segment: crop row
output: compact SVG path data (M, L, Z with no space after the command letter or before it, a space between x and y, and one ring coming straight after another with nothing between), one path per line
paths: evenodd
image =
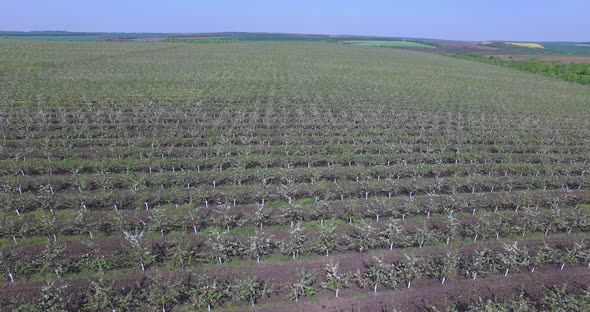
M242 300L254 307L261 298L272 296L285 296L293 301L312 296L322 290L334 293L335 297L339 297L339 292L353 286L375 293L382 291L412 288L412 283L422 278L435 279L443 284L461 279L472 279L492 277L496 275L510 276L523 274L520 271L542 272L544 267L556 265L566 272L578 266L590 266L590 247L583 243L575 243L566 247L562 246L556 248L546 244L533 250L515 242L496 249L481 248L465 253L454 250L438 255L422 256L407 253L402 258L392 259L376 256L362 268L352 271L342 271L337 260L328 261L321 270L301 271L296 277L275 285L272 281L253 276L234 275L228 277L182 272L174 274L165 274L155 271L143 276L138 287L122 287L120 292L115 290L113 281L109 282L102 276L84 287L85 292L82 298L71 298L67 286L68 282L50 282L41 291L43 295L36 304L25 304L25 300L31 298L2 298L5 305L23 304L33 311L51 308L65 309L77 301L80 305L78 309L94 310L107 308L124 310L138 308L146 304L165 311L179 304L189 304L196 308L215 308L232 299Z

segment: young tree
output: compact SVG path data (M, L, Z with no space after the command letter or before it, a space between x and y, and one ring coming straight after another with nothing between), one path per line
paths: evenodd
M317 202L312 211L314 215L314 219L320 219L320 226L323 227L325 219L329 217L330 215L330 211L329 206L326 200L319 200L321 201Z
M150 304L164 312L173 308L173 306L179 303L186 295L186 287L182 280L173 278L173 276L165 277L159 272L149 277L150 281L149 292L147 297Z
M495 261L494 253L489 249L485 248L478 251L474 251L470 258L464 260L466 261L465 266L467 276L475 280L477 276L482 274L488 271L495 271L497 268L497 264Z
M149 230L152 231L159 232L163 236L171 231L174 225L174 224L166 210L162 208L156 208L149 211L151 212L149 217L150 221L149 226Z
M557 263L559 259L559 255L556 250L545 243L544 246L539 249L531 258L532 266L531 271L533 274L538 266L549 264Z
M339 264L337 263L327 263L325 269L325 281L321 285L322 288L330 290L335 292L335 297L338 298L339 293L340 289L348 288L349 284L348 279L343 275L339 274L338 270Z
M255 213L255 225L259 227L260 230L262 230L264 225L266 225L270 223L270 212L272 212L263 205L259 204Z
M43 264L40 270L44 275L50 276L54 275L60 278L63 271L65 267L65 248L63 245L50 240L45 246L45 248L42 253Z
M112 282L108 282L101 276L98 281L92 281L87 291L86 298L86 302L84 308L90 311L103 311L108 309L113 312L117 312L117 296L115 291L113 288Z
M510 269L514 269L523 266L529 266L530 258L526 249L526 247L520 248L517 241L512 244L504 244L503 248L505 252L499 254L499 258L502 265L505 269L504 277L508 275Z
M208 241L216 256L220 265L223 263L224 259L228 259L234 256L238 256L242 253L243 249L241 245L237 241L233 241L228 235L227 232L213 231Z
M178 268L185 269L186 265L191 265L195 263L203 260L194 250L190 240L185 234L181 234L176 237L173 241L173 246L167 250L167 256L170 260L168 261L169 267L174 268Z
M0 250L0 269L6 272L8 278L10 282L10 283L14 283L14 276L10 267L7 260L2 252Z
M384 285L389 288L389 286L393 288L397 286L395 278L391 278L391 274L392 270L384 263L382 259L373 256L373 264L367 268L365 276L373 290L374 293L377 293L377 289L380 284ZM395 283L392 285L391 283Z
M199 214L200 209L201 211L201 206L197 205L196 205L192 211L189 211L189 215L191 222L192 229L194 234L197 234L202 221L203 221L203 219Z
M398 219L391 218L386 224L384 228L378 233L378 241L382 244L380 245L388 246L389 250L393 250L395 245L400 245L404 239L401 234L402 228Z
M292 258L294 259L299 256L299 254L303 252L305 247L305 243L308 239L307 235L303 231L299 222L297 225L289 231L290 238L288 242L284 248L284 250L290 254L292 254Z
M152 263L155 259L154 255L151 254L143 245L143 241L144 231L137 231L132 232L124 231L125 239L129 242L132 247L130 251L136 259L140 261L142 272L145 271L146 266Z
M301 296L311 296L316 294L316 290L313 286L315 282L312 275L304 272L300 272L298 277L298 281L288 287L289 291L288 295L290 299L295 300L293 301L298 302Z
M460 259L459 255L454 252L446 252L434 265L435 267L431 269L435 272L435 277L441 281L441 284L444 284L448 278L456 276L457 272L457 268L459 264Z
M247 278L239 281L236 291L236 296L240 299L250 303L254 307L258 299L265 296L270 296L271 291L265 282L256 278Z
M49 281L46 286L42 287L42 294L38 301L38 305L43 311L50 312L70 311L69 302L69 284L65 283L59 283L55 281Z
M194 308L202 308L206 306L208 311L211 311L213 307L221 303L225 299L230 297L229 285L227 283L206 277L199 276L195 276L197 283L189 289L190 299Z
M422 274L421 263L423 260L413 255L409 256L406 253L405 257L407 262L397 265L397 274L401 279L406 281L407 288L411 288L411 282L415 279L419 278Z
M446 244L449 245L450 241L455 239L458 236L460 227L460 223L453 215L453 211L451 211L447 216L445 231L444 235L446 236Z
M326 254L324 255L329 256L330 252L337 248L335 231L336 227L334 226L327 226L319 229L317 235L313 242L313 249L317 252L321 254Z
M362 252L372 248L375 246L374 228L363 220L362 219L361 223L354 225L354 233L351 235L349 235L352 241L351 246L358 251L362 253Z
M254 236L250 237L249 244L248 249L247 247L246 253L255 258L256 262L260 262L261 257L269 254L278 247L273 238L273 236L266 236L262 231L256 230Z
M284 218L289 222L290 226L290 228L293 228L295 223L302 221L303 221L303 208L301 205L295 204L286 204L288 205L282 207L282 213Z

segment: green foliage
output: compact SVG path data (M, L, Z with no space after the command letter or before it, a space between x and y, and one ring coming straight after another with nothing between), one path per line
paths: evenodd
M298 281L288 287L289 288L288 297L293 300L297 302L301 296L305 296L303 297L311 296L315 295L316 291L314 286L315 280L312 274L306 273L302 271L299 274Z
M189 291L190 297L193 307L198 308L202 308L206 307L210 311L224 300L229 298L231 294L229 284L225 282L210 278L206 276L194 275L196 283L190 287Z
M247 278L240 281L237 286L235 292L236 297L244 301L248 302L254 307L259 299L266 296L270 296L271 290L265 282L254 278Z
M478 55L452 55L453 57L487 63L501 66L556 78L568 81L575 82L586 85L590 84L590 63L560 62L552 62L533 59L527 60L506 60L496 57L486 57Z

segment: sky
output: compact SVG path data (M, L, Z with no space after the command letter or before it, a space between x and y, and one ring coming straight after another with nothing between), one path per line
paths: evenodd
M271 32L339 35L346 34L466 40L560 41L590 41L590 0L368 0L362 1L340 0L212 0L208 1L196 0L2 0L0 7L0 30L57 30L99 32L219 32L226 31L249 32Z

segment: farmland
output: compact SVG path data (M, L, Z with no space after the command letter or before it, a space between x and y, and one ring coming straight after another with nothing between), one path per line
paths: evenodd
M590 275L590 87L487 64L416 51L314 42L225 42L221 44L183 44L172 42L56 42L1 40L0 51L0 308L23 311L208 311L406 311L436 309L462 311L516 305L547 311L565 301L583 311L590 303L585 295Z
M544 48L541 44L537 43L533 43L517 42L505 42L505 44L511 45L519 47L522 47L534 49L544 49Z
M384 40L346 40L341 42L344 44L347 44L363 46L376 47L382 47L405 48L420 48L431 49L435 48L434 46L412 41L408 41L392 40L388 41Z

